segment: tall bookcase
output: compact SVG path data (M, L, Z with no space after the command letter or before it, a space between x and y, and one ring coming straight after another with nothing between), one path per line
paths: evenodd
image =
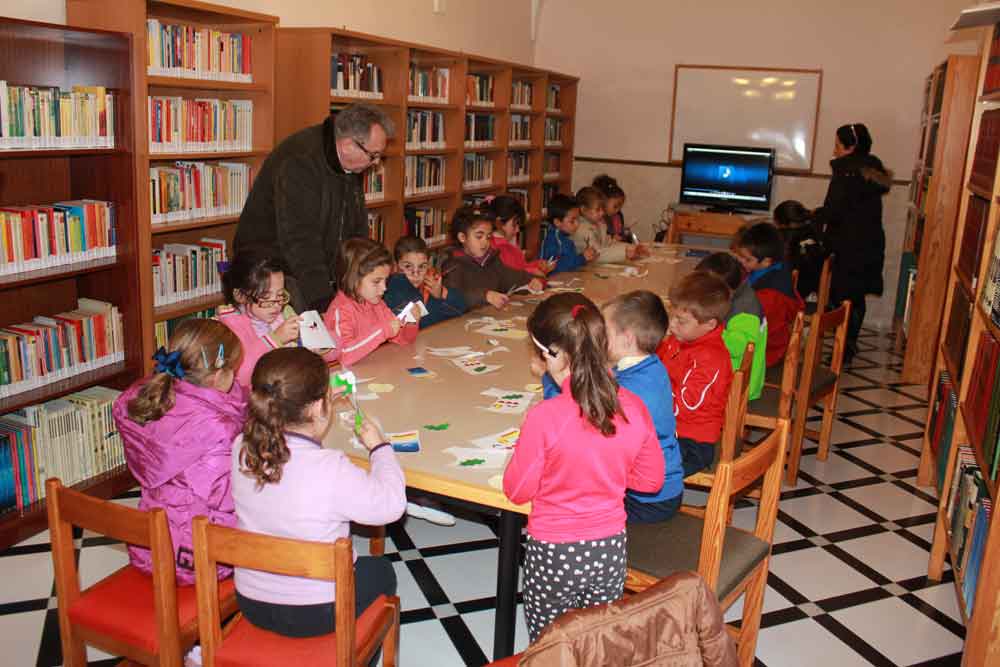
M274 146L275 62L275 35L278 17L192 0L116 0L112 9L105 0L66 0L67 22L71 25L122 31L132 35L136 54L131 73L135 125L131 140L136 147L133 174L135 183L137 228L136 240L138 292L140 296L141 345L145 371L151 369L156 324L215 307L223 302L220 292L162 306L154 306L153 250L172 243L195 243L203 238L222 239L231 247L239 215L232 214L152 224L150 168L180 161L199 161L249 164L252 179ZM170 153L150 151L150 115L147 100L151 96L180 97L184 99L252 100L253 109L252 142L248 149L205 152L182 151ZM148 55L147 22L156 18L160 23L249 35L252 41L251 62L251 82L152 75L147 68Z
M966 156L960 207L952 252L948 253L947 279L942 281L945 296L941 331L935 340L930 403L918 474L918 484L929 484L937 478L940 495L928 575L933 580L941 579L946 559L951 561L960 611L967 626L963 663L969 667L993 664L1000 658L1000 638L995 630L1000 608L1000 536L996 511L979 528L985 528L981 557L977 557L978 574L972 586L965 585L973 561L960 558L961 545L950 520L951 491L960 457L968 464L970 470L978 468L983 477L984 499L995 504L999 484L990 478L991 461L982 441L977 441L977 428L971 417L979 380L972 371L980 337L985 331L1000 338L1000 330L981 301L1000 225L1000 182L996 177L999 145L986 115L996 110L1000 92L987 90L975 103L970 141ZM993 31L987 33L979 63L977 91L983 91L994 78L989 68ZM935 387L942 371L949 375L954 386L954 397L947 391L942 400L955 406L947 418L940 412ZM948 447L939 434L945 421L952 430ZM970 591L975 593L971 616L966 616L966 596ZM967 458L959 456L960 445L967 445L972 453Z
M952 56L933 70L926 80L922 113L920 149L911 179L910 204L908 212L895 323L898 344L905 342L903 380L924 385L930 381L946 295L947 277L951 271L951 258L962 195L962 183L972 118L977 92L977 82L980 60L977 56ZM910 296L907 278L911 267L916 269L915 289Z
M143 351L138 334L141 329L141 298L135 280L140 265L134 174L135 151L131 107L134 96L131 78L132 46L129 34L73 28L0 18L0 80L23 86L59 88L67 92L74 86L101 86L117 96L114 148L0 149L0 206L42 204L87 198L114 202L118 251L113 259L93 260L0 276L0 326L4 327L77 308L77 298L88 297L110 302L119 307L123 319L125 354L122 361L0 399L0 415L97 384L124 387L142 373ZM0 550L44 529L47 520L43 500L21 510L0 514ZM123 465L81 483L78 487L99 497L111 497L135 484Z
M380 198L368 201L369 212L381 214L384 227L383 241L390 249L404 231L404 210L409 206L424 206L444 209L449 218L466 197L501 193L511 188L526 190L528 217L525 236L529 252L537 248L545 185L567 193L571 188L574 123L578 80L573 77L528 66L335 28L281 28L277 30L276 143L302 128L322 122L331 112L357 101L377 105L392 117L397 126L396 138L389 143L384 159L384 191ZM355 56L380 68L381 96L353 96L333 87L334 55ZM445 165L443 188L436 192L409 194L405 190L407 159L421 156L440 157ZM444 123L444 143L433 147L406 146L407 120L411 112L440 113ZM427 72L436 68L448 70L448 90L439 99L410 95L410 68ZM471 185L464 182L463 164L479 154L493 160L492 183ZM465 130L467 113L491 117L495 133L492 141L467 144ZM492 101L482 103L468 97L468 76L492 77ZM516 116L530 127L530 140L514 144L509 137ZM530 175L524 180L508 179L508 163L513 160L527 160ZM531 105L513 104L512 90L515 85L531 85ZM559 140L545 141L546 123L559 123ZM558 108L548 107L549 86L558 88ZM552 165L558 155L559 172L545 174L547 154Z

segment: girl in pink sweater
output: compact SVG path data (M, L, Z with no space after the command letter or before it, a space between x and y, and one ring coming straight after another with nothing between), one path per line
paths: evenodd
M528 262L520 245L520 238L526 219L525 209L517 199L508 195L501 195L495 198L489 197L484 200L484 209L496 216L494 222L494 231L490 239L493 249L497 251L503 264L511 268L523 271L543 279L555 265L543 259Z
M592 606L619 599L623 592L626 570L624 493L628 489L644 492L657 492L663 483L664 460L650 415L640 397L619 386L608 370L606 330L602 314L590 300L577 293L562 293L543 301L528 320L528 329L547 372L562 388L561 394L530 408L522 425L520 437L503 477L504 494L514 503L533 503L528 519L523 588L525 617L532 642L551 621L570 609Z
M384 246L368 239L352 238L343 243L337 265L337 283L339 291L324 315L324 323L340 343L341 361L346 367L365 357L387 340L397 344L409 344L415 340L418 330L417 323L403 324L386 304L383 299L393 264L392 256ZM414 313L415 319L419 320L420 314Z

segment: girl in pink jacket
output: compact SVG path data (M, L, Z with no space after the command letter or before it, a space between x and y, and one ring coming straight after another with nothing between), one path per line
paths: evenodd
M187 585L194 583L191 525L192 518L201 514L220 525L235 526L236 520L230 488L230 462L232 441L244 425L246 398L244 390L233 380L241 358L241 345L236 336L221 323L208 319L191 319L181 323L169 339L170 352L161 347L153 358L157 361L154 374L133 384L114 403L113 416L123 440L128 468L141 487L140 509L165 508L175 554L177 583ZM151 572L151 556L148 549L128 546L131 564L144 572ZM220 579L231 571L220 567Z
M382 299L394 261L385 247L369 239L353 238L343 243L337 265L337 283L339 291L324 315L324 322L340 345L340 360L346 367L365 357L387 340L397 344L409 344L415 340L418 330L417 323L402 323ZM415 311L414 318L418 322L421 314Z
M528 262L520 245L520 238L526 219L525 209L517 199L508 195L501 195L495 198L489 197L484 200L484 209L495 215L494 226L495 230L490 238L493 249L497 251L502 263L511 268L524 271L537 277L544 278L555 265L543 259Z
M533 503L527 526L523 589L525 617L532 642L550 622L569 609L593 606L618 599L623 593L626 571L624 495L627 488L646 493L658 491L663 483L664 459L650 415L640 397L619 386L608 370L606 329L602 314L590 300L577 293L562 293L544 300L528 319L528 329L547 372L562 388L562 393L529 409L502 481L505 494L513 503Z

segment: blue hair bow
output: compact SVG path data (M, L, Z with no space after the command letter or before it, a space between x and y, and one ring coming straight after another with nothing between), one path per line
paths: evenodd
M178 350L168 353L162 345L151 358L157 362L154 371L158 373L166 373L177 379L183 379L185 374L181 364L181 352Z

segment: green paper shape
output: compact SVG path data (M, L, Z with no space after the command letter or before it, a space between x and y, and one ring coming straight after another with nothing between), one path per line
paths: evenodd
M459 463L460 466L473 466L480 465L485 463L485 459L474 458L472 459L468 459L464 460Z
M523 394L516 393L514 394L509 394L501 396L502 399L513 400L515 400L523 398Z
M434 424L428 424L424 425L424 429L435 431L441 431L446 430L450 427L450 423L444 422L446 423Z

